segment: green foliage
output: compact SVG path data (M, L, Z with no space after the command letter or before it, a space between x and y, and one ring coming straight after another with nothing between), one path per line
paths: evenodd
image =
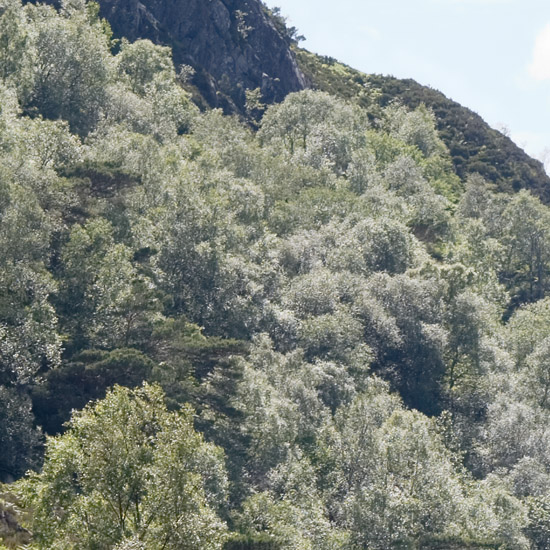
M370 86L366 75L330 57L316 55L304 49L296 49L295 53L301 69L317 89L324 91L336 97L356 101L361 107L368 108L372 118L376 117L381 112L377 104L377 100L381 93L378 89Z
M537 550L547 548L550 543L550 508L546 497L533 497L528 500L528 510L529 524L526 531L533 543L533 548Z
M470 174L479 173L488 181L496 184L499 189L509 193L524 188L530 190L545 202L549 201L548 178L541 163L530 158L506 136L488 126L477 114L447 98L437 90L419 84L413 80L373 74L367 75L342 64L331 58L318 56L304 50L297 50L297 58L300 66L315 88L356 103L368 109L371 119L382 118L382 110L397 100L410 109L424 105L434 113L439 137L448 148L456 174L463 180Z
M216 514L224 499L226 480L220 449L206 442L193 430L191 409L172 413L166 412L161 389L146 385L133 391L118 387L108 393L105 399L73 416L66 434L48 440L44 466L41 474L35 474L20 484L19 490L33 511L31 525L38 548L85 548L112 547L122 542L126 544L135 537L149 548L169 548L212 549L221 548L225 534L225 526Z
M150 277L139 271L132 261L132 251L122 243L115 244L112 225L104 219L96 219L83 226L75 226L63 251L64 276L65 284L63 290L65 303L71 303L71 310L67 312L68 321L79 338L93 347L113 348L118 347L127 347L141 341L146 333L151 332L153 323L160 318L161 296ZM77 339L76 345L82 345Z
M317 168L326 166L338 173L343 173L347 169L352 151L365 143L366 118L360 110L337 100L327 94L317 92L305 91L294 94L290 94L282 104L271 106L263 116L259 136L260 142L277 152L286 152L304 162Z
M123 42L113 56L110 32L95 6L74 0L60 9L8 1L0 6L0 449L0 476L10 480L41 464L41 429L50 434L42 473L31 473L16 485L26 497L34 548L125 550L173 548L355 549L418 548L542 548L546 543L546 500L550 490L550 406L548 279L550 223L547 207L526 191L511 196L497 191L533 186L533 174L517 152L476 118L430 90L385 77L365 76L330 59L297 52L318 90L291 94L278 105L265 106L257 90L247 90L249 115L257 117L254 129L216 110L199 113L181 87L168 49L147 41ZM247 33L245 12L237 14L240 36Z
M169 48L163 48L155 45L148 40L144 40L133 43L123 40L121 46L120 51L116 57L116 68L122 79L126 81L128 86L133 93L142 96L146 94L148 86L152 84L155 78L165 79L169 82L174 80L175 74Z
M110 352L99 350L87 350L77 355L57 369L50 370L45 376L44 382L33 389L33 403L36 419L47 434L56 434L61 432L65 423L69 420L72 411L82 409L89 401L104 398L107 389L116 384L132 387L139 386L145 380L151 379L154 366L153 361L135 349L118 349Z
M16 88L19 97L23 102L28 99L33 83L33 72L34 56L37 54L31 27L27 23L23 6L17 1L5 0L0 6L0 78L7 84Z
M544 297L546 285L546 274L550 251L547 247L550 218L548 211L537 199L525 191L521 191L512 199L503 213L503 223L506 228L504 240L507 263L504 267L505 278L513 278L512 284L516 287L520 302L535 301Z
M279 550L280 546L279 543L275 542L271 536L258 536L237 536L228 541L224 546L224 550Z
M8 387L0 386L0 411L2 411L2 422L0 426L0 441L2 445L2 452L0 456L0 480L12 479L20 477L29 469L37 466L39 462L39 452L42 441L40 430L33 426L34 419L31 410L31 400L23 391Z
M101 22L82 1L63 4L60 18L52 8L44 6L33 6L29 8L29 17L33 23L36 35L35 41L37 60L34 66L34 84L29 109L37 109L44 117L52 119L63 118L69 122L72 130L82 135L87 134L97 123L100 110L106 99L106 89L109 79L109 38L105 33Z

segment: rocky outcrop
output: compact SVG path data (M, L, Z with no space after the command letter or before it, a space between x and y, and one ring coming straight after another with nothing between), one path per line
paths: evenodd
M196 69L192 82L211 106L224 108L228 111L243 110L246 89L261 88L263 100L268 103L280 101L290 92L301 90L307 86L307 82L296 61L288 39L280 33L269 16L266 7L258 0L99 0L102 16L109 21L115 34L133 40L145 38L172 48L176 66L184 64Z

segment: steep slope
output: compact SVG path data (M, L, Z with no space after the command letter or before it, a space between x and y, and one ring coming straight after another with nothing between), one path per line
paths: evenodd
M0 367L0 478L12 480L43 464L8 491L0 489L0 549L22 544L30 549L73 548L80 550L267 550L300 549L545 550L550 549L550 209L526 191L496 195L480 176L462 183L436 130L436 118L426 109L384 104L382 83L324 59L316 74L348 101L314 89L290 94L280 103L267 106L256 131L244 121L216 110L198 111L181 88L168 49L146 41L124 42L115 53L94 5L69 0L63 11L11 1L10 10L0 11ZM66 433L49 439L42 453L43 432Z
M432 109L436 116L439 134L451 152L456 173L464 180L469 173L479 173L503 192L514 192L524 188L531 190L546 202L550 202L550 181L541 163L531 158L508 138L485 123L479 115L451 100L438 91L409 79L404 80L382 75L366 75L328 58L323 58L293 47L290 34L284 26L283 19L275 16L258 0L99 0L102 15L108 19L116 36L130 39L147 38L154 42L172 47L175 65L190 65L195 72L190 81L197 103L222 108L229 113L245 113L246 90L260 88L263 101L268 104L281 101L288 93L312 87L367 106L372 113L373 103L383 107L397 99L413 109L423 103Z
M324 58L300 49L297 54L300 66L312 83L313 87L358 103L372 110L373 104L384 107L393 101L398 100L413 109L422 103L432 109L435 115L440 136L450 150L456 172L463 180L469 173L479 173L488 181L495 184L500 191L515 192L523 188L531 190L546 203L550 203L550 179L544 170L542 163L530 157L510 139L498 131L491 128L478 114L450 99L437 90L422 85L411 79L399 79L389 76L364 74L330 58Z
M288 39L280 34L262 3L255 0L100 0L101 14L109 20L115 34L133 40L146 37L156 43L172 46L175 65L191 65L196 71L192 81L202 95L211 106L224 107L227 112L243 110L245 99L245 90L260 88L265 102L280 102L288 93L304 89L307 83L289 47Z

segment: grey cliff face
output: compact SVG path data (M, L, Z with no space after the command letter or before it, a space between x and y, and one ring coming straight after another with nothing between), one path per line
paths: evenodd
M280 101L289 93L303 89L307 86L307 81L297 64L287 39L280 34L266 13L264 6L257 0L99 0L102 16L109 20L115 34L132 40L147 38L159 44L172 46L175 65L191 65L196 71L193 82L212 107L224 107L228 110L241 110L244 104L246 89L261 88L263 100L268 103Z

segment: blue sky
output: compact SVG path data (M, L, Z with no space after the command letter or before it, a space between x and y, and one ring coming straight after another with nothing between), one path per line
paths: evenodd
M296 26L306 39L302 46L316 53L332 56L364 72L387 74L402 78L412 78L423 84L429 85L481 115L493 127L507 127L515 141L533 156L540 157L545 149L550 150L550 0L266 0L267 6L279 6L290 24Z

